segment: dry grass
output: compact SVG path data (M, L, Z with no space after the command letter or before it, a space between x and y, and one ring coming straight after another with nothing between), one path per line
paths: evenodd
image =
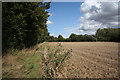
M58 77L60 70L64 67L63 64L64 66L64 61L69 58L70 51L66 50L63 50L62 46L58 44L53 47L51 47L46 43L42 43L28 49L23 49L22 51L14 50L14 49L7 55L3 57L3 78L53 78Z
M44 72L44 73L43 77L46 78L57 78L59 74L64 67L65 63L65 59L66 60L69 58L72 51L70 50L64 50L61 44L57 43L59 44L57 44L54 46L50 46L47 44L45 45L44 52L42 55L42 61Z
M14 50L9 53L2 58L2 62L3 60L2 64L3 68L2 69L2 77L5 78L41 78L42 76L42 71L43 73L41 62L42 61L41 56L41 52L38 50L37 52L36 49L39 45L40 46L40 44L36 46L35 46L28 49L23 49L22 51ZM41 48L42 47L38 48L41 49Z

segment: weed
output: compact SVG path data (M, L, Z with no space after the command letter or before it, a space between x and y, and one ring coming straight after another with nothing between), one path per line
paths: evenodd
M12 53L13 56L16 56L18 54L18 50L16 49L12 49L11 53Z
M64 63L66 59L68 59L71 52L70 50L64 50L61 44L62 43L59 43L56 45L57 46L52 49L50 48L51 47L46 44L45 51L44 50L45 54L44 52L42 59L43 57L42 61L44 65L44 67L45 73L43 77L50 78L58 77L57 76L57 74L60 70L61 69L63 68L63 63Z

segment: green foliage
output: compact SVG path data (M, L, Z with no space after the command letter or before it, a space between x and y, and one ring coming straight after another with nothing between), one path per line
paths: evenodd
M69 39L73 42L77 41L77 37L78 38L76 34L72 33L69 38L71 38Z
M49 36L48 39L49 42L57 42L58 41L57 37L51 36Z
M67 38L66 37L65 42L70 42L70 40L71 39Z
M63 35L59 35L58 38L59 43L60 42L64 42L66 40L61 36Z
M77 35L72 33L69 38L70 40L70 41L74 42L87 41L96 41L97 40L94 36L85 34L86 35Z
M69 38L64 39L66 38L62 37L62 35L59 35L58 38L54 37L55 36L50 36L48 41L53 42L84 42L82 41L87 42L91 42L95 41L93 42L98 41L108 41L119 42L120 40L119 36L120 38L120 28L106 28L102 29L98 29L95 35L86 35L88 34L82 35L77 35L73 33L69 36Z
M46 40L48 36L48 32L46 23L47 19L49 16L47 11L45 10L50 8L50 3L42 3L44 2L36 3L37 2L30 3L32 2L26 3L28 2L24 3L20 2L21 3L15 2L6 2L2 4L2 8L3 10L2 15L3 13L2 17L3 21L2 25L3 27L2 29L3 33L2 31L3 50L4 51L9 48L12 48L21 49L25 47L29 47L38 44L36 43L40 43Z
M120 28L106 28L102 29L98 29L96 33L96 38L97 36L98 41L110 41L119 42L120 41L119 37L120 39Z

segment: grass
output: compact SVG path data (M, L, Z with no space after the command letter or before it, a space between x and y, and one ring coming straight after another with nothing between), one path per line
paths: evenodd
M62 46L63 45L58 44L53 48L51 48L47 43L43 43L45 44L39 45L37 46L31 49L32 48L28 49L25 49L21 51L15 50L13 49L10 53L12 54L9 54L3 57L3 71L2 69L3 78L52 78L57 77L57 76L61 69L63 69L65 60L69 58L69 54L72 52L69 50L68 51L63 49Z
M41 58L41 53L37 51L34 53L34 50L32 50L28 52L28 50L19 51L15 50L13 50L12 53L14 54L10 55L12 54L9 54L4 57L3 58L3 78L39 78L43 76L41 76L42 68L41 70L42 66L40 63L42 59Z

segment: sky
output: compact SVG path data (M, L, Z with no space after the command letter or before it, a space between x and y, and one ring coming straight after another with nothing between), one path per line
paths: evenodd
M62 35L64 38L68 38L69 37L71 33L80 34L89 34L87 35L95 34L98 28L109 28L107 27L113 28L117 28L118 26L118 3L116 2L98 2L94 0L94 2L90 2L87 0L83 1L85 2L52 2L51 5L50 9L46 10L49 12L50 17L48 19L47 23L48 27L48 31L50 34L51 35L57 37L58 35Z

